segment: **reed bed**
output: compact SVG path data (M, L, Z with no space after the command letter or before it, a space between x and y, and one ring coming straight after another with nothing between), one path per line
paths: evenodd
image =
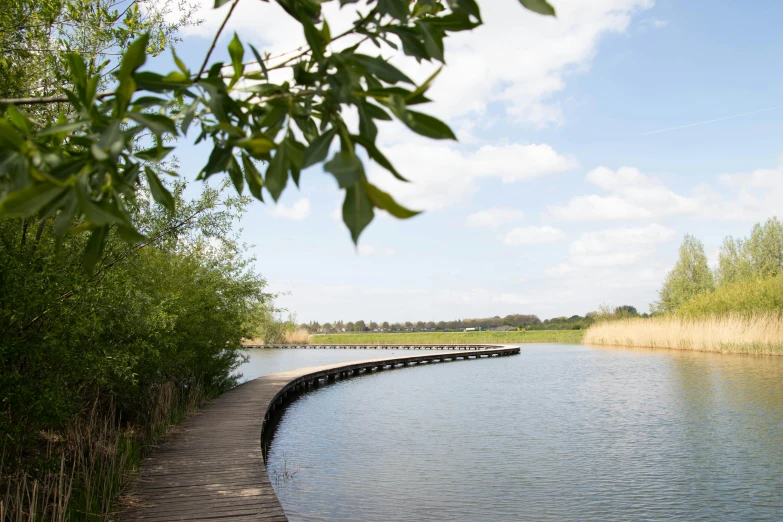
M753 315L729 314L721 316L701 317L666 316L662 317L625 319L598 323L590 327L585 334L584 343L596 345L675 349L712 352L769 355L783 355L783 316L774 313Z
M84 412L69 423L61 433L49 432L41 434L43 453L37 456L35 465L19 463L15 466L0 466L0 522L42 521L53 522L78 521L101 521L113 519L117 508L117 501L150 447L162 441L172 428L202 404L205 398L201 385L183 387L167 384L150 390L148 416L134 425L121 425L116 409L97 400L90 411ZM4 457L0 462L11 460Z
M303 329L298 329L294 331L285 332L284 337L283 335L284 344L308 344L310 335L308 331Z

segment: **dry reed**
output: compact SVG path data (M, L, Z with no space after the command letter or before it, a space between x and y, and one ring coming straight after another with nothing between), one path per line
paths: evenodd
M585 334L584 343L597 345L676 349L726 353L738 353L768 355L783 355L783 316L775 314L762 314L750 316L735 314L700 318L670 316L648 318L637 318L600 322L590 327Z
M284 344L308 344L310 335L308 331L303 329L298 329L294 331L285 332L284 337L283 335Z
M150 390L148 416L136 426L120 426L114 406L102 407L97 399L92 409L77 417L60 433L41 433L46 448L42 461L52 463L35 471L0 467L0 521L42 521L63 522L71 520L111 520L119 496L149 448L164 439L172 427L198 408L204 400L203 388L199 385L181 388L169 383Z

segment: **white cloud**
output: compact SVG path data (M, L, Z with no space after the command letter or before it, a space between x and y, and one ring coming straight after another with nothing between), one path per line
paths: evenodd
M652 6L652 0L559 0L557 4L558 18L543 17L522 9L518 2L487 1L481 5L485 25L474 31L450 37L446 50L447 66L432 91L433 98L439 101L439 115L456 117L485 112L489 103L498 102L504 104L513 117L539 125L556 124L563 120L561 104L552 97L564 88L567 74L588 69L601 39L607 33L625 32L633 13Z
M311 212L310 202L308 198L302 197L290 207L288 207L284 204L278 203L273 207L268 210L268 213L274 217L296 221L301 221L310 216Z
M374 162L370 162L368 170L374 182L394 195L402 203L416 210L436 210L464 203L479 189L475 179L481 177L499 177L506 183L559 174L576 167L576 160L559 154L547 144L514 144L491 146L484 146L473 152L464 151L449 143L427 141L407 135L399 143L381 148L386 156L392 159L396 168L412 183L401 183Z
M655 257L656 246L671 241L677 235L675 230L656 224L652 224L646 227L632 228L617 228L584 233L570 245L568 262L559 264L554 267L545 270L544 274L549 277L559 277L586 269L626 267L643 267Z
M466 219L466 225L470 227L487 227L494 228L508 223L524 221L524 212L518 210L501 208L495 207L470 214Z
M780 202L783 198L783 167L756 170L748 173L718 175L721 191L706 185L700 185L693 188L690 195L680 195L657 180L632 167L623 167L615 171L602 167L590 171L585 178L587 182L608 192L608 195L590 194L572 197L566 204L549 206L545 217L561 221L651 220L674 216L689 216L696 219L704 220L753 222L765 219L780 212Z
M392 256L396 253L392 248L375 246L371 245L361 244L358 248L358 255L366 257L388 257Z
M586 233L582 234L579 239L573 242L570 248L570 255L585 255L609 253L613 253L618 250L658 244L671 240L676 235L675 231L657 224L652 224L646 227L638 228L618 228Z
M571 198L566 205L549 206L549 216L555 219L565 221L628 220L643 219L654 219L666 216L677 215L694 214L701 208L698 199L679 195L637 169L629 167L622 167L615 172L602 166L589 172L586 177L587 182L612 193L608 196L594 195L584 195Z
M549 277L557 277L565 275L570 273L574 271L574 268L570 265L566 263L560 263L553 267L549 268L544 271L544 274Z
M507 233L503 240L504 244L513 246L522 245L528 245L548 243L559 241L566 238L566 234L561 230L548 226L530 226L528 227L518 227L513 229Z

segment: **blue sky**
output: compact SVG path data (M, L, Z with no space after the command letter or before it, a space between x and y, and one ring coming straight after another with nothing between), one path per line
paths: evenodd
M676 257L683 234L692 233L702 239L713 262L725 235L746 235L754 223L783 212L783 107L683 128L676 127L782 106L783 2L726 3L701 1L599 0L553 0L559 15L555 21L526 12L513 0L480 1L486 25L474 33L447 40L447 66L431 92L435 102L425 109L450 122L461 140L455 144L422 139L395 125L381 127L380 143L394 164L415 183L404 185L370 165L370 178L408 205L427 212L407 222L378 215L355 249L336 215L342 200L334 180L317 166L303 173L301 191L290 187L277 205L256 203L238 225L257 258L256 266L274 290L291 292L279 300L302 321L369 320L437 320L530 312L546 317L587 313L602 304L630 304L646 311ZM233 29L246 41L273 53L297 47L303 38L275 3L241 2L221 44L223 50ZM224 12L203 8L204 25L186 30L177 52L196 69ZM196 175L209 150L185 144L178 154L184 175ZM384 55L422 79L430 71L385 51ZM333 32L351 17L331 6L326 10ZM171 58L161 56L152 66L167 70Z

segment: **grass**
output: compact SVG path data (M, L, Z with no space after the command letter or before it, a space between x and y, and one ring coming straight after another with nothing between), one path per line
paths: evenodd
M73 521L98 521L115 519L119 498L150 448L164 440L173 426L182 422L188 414L195 412L205 400L202 388L198 385L184 390L169 383L151 390L149 399L152 405L148 416L140 425L120 427L115 409L101 410L97 401L92 410L72 419L61 433L50 432L40 434L45 441L45 451L39 457L44 465L33 471L22 468L13 469L0 466L0 520L68 522Z
M730 315L695 318L671 316L643 319L639 318L597 323L587 330L584 339L585 344L612 346L623 346L647 348L660 348L728 353L771 355L783 355L783 316L776 314L744 315L737 314Z
M480 344L511 343L538 343L551 342L578 343L582 342L583 331L575 330L541 330L543 331L507 332L410 332L388 333L367 332L362 333L316 334L310 336L309 344L318 345L356 345L367 344L371 345L398 344Z

